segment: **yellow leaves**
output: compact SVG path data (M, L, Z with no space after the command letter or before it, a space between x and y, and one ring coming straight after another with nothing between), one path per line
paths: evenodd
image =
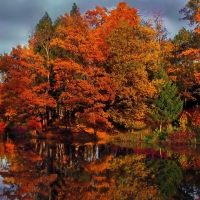
M15 182L15 181L13 177L4 177L3 182L5 184L11 184L9 183L14 184Z
M163 85L165 82L165 80L163 79L158 78L160 79L155 79L151 82L156 86L157 89L157 86Z
M133 118L139 120L146 117L144 116L148 111L147 102L147 98L155 96L156 90L154 83L149 79L149 71L153 72L157 71L158 67L157 63L158 57L158 53L159 49L157 43L152 41L152 31L139 25L133 26L129 26L125 23L122 23L119 28L116 28L112 33L107 36L107 40L109 45L110 57L107 61L109 65L113 82L118 86L116 94L119 99L120 103L125 106L117 106L110 111L112 119L116 122L124 125L130 128L133 126Z
M3 114L7 117L11 118L17 115L17 114L16 110L15 110L11 108L7 108L5 114Z

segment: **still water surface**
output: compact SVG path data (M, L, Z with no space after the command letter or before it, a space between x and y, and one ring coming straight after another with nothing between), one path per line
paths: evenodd
M112 200L131 199L129 200L142 199L161 199L181 199L185 200L196 199L200 199L200 152L198 147L185 147L181 146L171 147L152 147L141 144L111 144L89 143L84 144L78 143L72 143L59 141L37 140L26 141L26 140L13 141L12 145L1 142L0 145L0 199L10 199L59 200L77 200L87 200L91 199Z

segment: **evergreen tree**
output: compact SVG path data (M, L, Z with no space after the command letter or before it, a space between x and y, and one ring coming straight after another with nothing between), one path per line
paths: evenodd
M77 5L75 4L77 3L73 3L73 4L72 8L70 12L70 16L73 16L79 14L79 9Z
M48 13L46 11L44 15L40 20L38 24L37 24L34 31L33 36L36 40L35 49L35 51L40 53L45 59L47 61L51 60L50 59L50 43L52 39L54 34L52 21Z
M183 102L180 98L180 97L177 93L177 86L170 80L168 78L165 72L161 72L161 74L160 74L163 80L163 84L160 85L158 89L159 92L157 98L153 99L152 104L152 108L150 116L150 118L152 121L156 121L160 123L160 133L162 130L162 124L165 123L170 123L177 118L180 112L182 111L183 107Z
M44 66L47 71L47 75L44 79L43 76L39 81L45 86L44 89L46 94L50 95L48 100L53 99L57 99L52 96L55 96L53 92L54 78L53 68L52 61L53 57L51 45L50 44L52 40L55 36L55 29L51 19L48 13L46 11L44 15L40 20L38 24L37 24L35 28L32 36L29 41L30 45L33 49L35 53L39 53L44 59ZM43 112L42 118L44 122L43 124L45 128L49 122L49 118L52 118L52 113L55 108L47 106L45 108L45 112Z

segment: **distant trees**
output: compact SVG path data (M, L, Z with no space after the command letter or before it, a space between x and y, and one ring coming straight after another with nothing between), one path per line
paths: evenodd
M175 82L178 88L178 91L184 101L184 105L186 109L188 103L196 100L196 95L198 91L195 87L197 86L197 82L195 76L196 73L198 69L198 63L196 62L195 61L194 57L189 57L187 54L189 49L193 48L197 41L195 38L196 38L195 34L183 28L182 28L172 41L173 45L174 45L173 54L174 56L170 58L171 63L171 67L169 68L168 69L168 74L171 79Z
M197 20L197 16L199 13L200 2L197 0L188 0L188 1L185 6L185 7L180 10L179 12L182 14L184 14L184 17L181 19L185 20L188 20L190 24L190 25L194 25L198 24Z

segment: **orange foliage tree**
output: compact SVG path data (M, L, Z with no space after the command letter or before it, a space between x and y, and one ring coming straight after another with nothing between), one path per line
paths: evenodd
M16 46L18 47L13 49L9 55L1 56L0 68L4 75L2 78L3 83L3 87L1 88L2 96L2 102L1 106L5 116L9 119L20 118L24 117L26 118L32 116L40 116L44 111L45 105L54 106L54 100L45 92L48 91L49 85L41 81L47 74L45 69L43 65L43 58L36 54L34 54L31 48Z
M99 40L99 49L101 49L106 59L104 66L107 73L110 74L112 81L116 87L116 95L114 104L109 106L109 110L110 118L114 121L125 126L127 128L131 129L143 125L142 121L148 112L148 98L153 96L156 92L155 84L153 80L149 78L150 72L155 73L158 68L157 60L158 58L159 45L157 41L154 41L156 32L150 26L142 26L136 9L129 6L124 2L119 3L115 9L109 10L103 7L97 6L94 11L87 11L84 17L89 24L96 36Z
M179 89L179 92L184 100L185 104L185 107L187 107L187 102L192 101L197 101L196 97L200 94L199 87L199 80L200 74L199 76L200 71L199 66L199 48L198 50L199 42L199 28L198 30L200 20L199 19L199 2L194 0L189 0L183 9L179 12L185 15L182 19L190 21L190 25L196 25L196 28L192 31L187 30L184 28L181 29L177 35L173 39L174 48L173 52L174 56L171 60L172 65L171 68L168 68L168 73L171 78L176 82Z
M57 37L52 41L51 45L60 47L66 52L67 58L57 58L55 62L55 68L54 66L56 80L55 89L60 91L59 100L60 104L64 106L66 110L72 111L75 110L79 111L77 116L81 117L82 115L87 121L88 125L91 125L94 129L94 133L96 133L98 127L102 127L102 125L110 126L108 119L108 115L105 111L106 104L113 101L114 97L113 85L109 76L102 67L104 59L102 52L98 49L98 40L95 38L84 19L80 16L80 12L70 16L67 14L61 18L63 23L57 28Z

